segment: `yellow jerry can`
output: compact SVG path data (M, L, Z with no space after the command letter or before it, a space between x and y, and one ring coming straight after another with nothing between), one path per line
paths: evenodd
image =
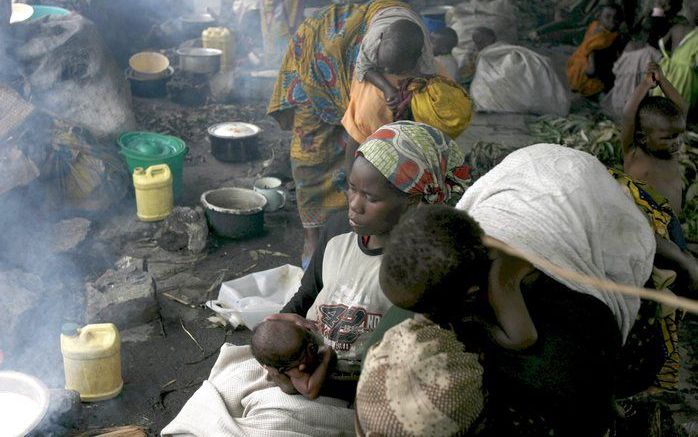
M171 212L173 208L173 180L171 172L167 164L160 164L151 166L146 169L139 167L135 168L133 174L133 185L134 183L138 218L143 221L157 221L166 218Z
M204 48L210 48L222 50L221 63L221 71L227 71L233 68L234 57L233 36L229 29L222 27L212 27L205 29L202 33L202 44Z
M78 391L82 401L87 402L101 401L115 397L121 392L123 385L121 373L120 336L118 330L114 324L108 323L87 325L79 329L78 324L68 323L63 325L60 341L64 364L65 376L65 389Z

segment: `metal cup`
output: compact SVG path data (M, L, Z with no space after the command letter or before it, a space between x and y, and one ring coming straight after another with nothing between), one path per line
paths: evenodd
M265 207L265 212L272 212L280 209L284 207L286 202L286 193L280 188L282 183L280 179L273 177L265 177L257 180L254 183L253 189L264 196L267 200L267 204Z

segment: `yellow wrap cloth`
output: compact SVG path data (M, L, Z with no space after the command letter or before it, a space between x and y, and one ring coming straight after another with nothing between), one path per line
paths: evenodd
M457 138L470 124L472 116L472 104L466 90L452 80L439 76L435 76L428 79L419 78L411 81L408 90L412 91L411 108L414 121L425 123L441 130L453 139Z

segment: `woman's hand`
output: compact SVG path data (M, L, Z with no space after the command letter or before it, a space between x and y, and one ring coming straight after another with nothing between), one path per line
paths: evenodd
M305 329L313 332L317 332L319 331L317 323L315 321L309 320L297 314L291 313L276 313L278 314L273 314L266 317L265 320L284 320L292 322Z

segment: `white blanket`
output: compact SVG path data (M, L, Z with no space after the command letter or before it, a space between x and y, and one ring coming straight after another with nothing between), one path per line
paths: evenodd
M515 248L543 258L561 267L591 276L634 286L643 286L651 274L655 248L654 235L645 217L598 160L589 154L561 146L549 144L538 144L515 151L468 189L456 208L468 211L481 226L486 234L502 241ZM605 303L612 310L625 341L636 318L640 303L639 299L596 289L560 278L540 266L535 266L550 276L574 290L591 295Z
M202 437L235 436L267 437L298 436L355 436L353 422L354 410L347 408L347 401L324 397L311 401L299 395L287 395L266 379L266 372L252 356L249 346L237 346L226 344L222 348L218 359L209 377L187 402L174 420L162 430L162 436L197 436Z

